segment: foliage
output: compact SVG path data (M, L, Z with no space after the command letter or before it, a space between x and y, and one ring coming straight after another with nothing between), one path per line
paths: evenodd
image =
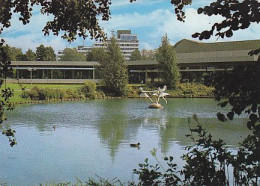
M86 81L82 87L81 86L80 91L85 97L86 98L95 99L96 97L96 83L90 81Z
M169 93L174 97L213 97L214 95L213 93L214 89L213 87L202 85L204 84L196 83L180 83L177 88L176 90L172 91L169 90Z
M53 51L52 47L45 47L45 46L41 44L40 46L36 48L36 57L37 61L54 61L56 60L56 56L54 50Z
M0 88L2 88L0 93L0 129L2 132L2 134L8 137L10 144L11 147L15 145L17 143L15 137L14 138L15 130L10 129L6 128L1 124L7 119L4 113L7 110L12 110L14 109L13 105L10 101L10 98L13 94L13 90L9 89L11 88L6 87L6 78L12 76L12 71L10 67L10 63L11 58L10 55L10 51L8 47L6 47L0 46L0 73L4 79L0 79ZM4 87L3 89L2 87L4 83Z
M200 33L196 33L192 35L193 37L197 38L197 36L200 40L204 39L208 39L214 35L222 38L227 37L232 37L233 32L241 29L245 29L249 27L251 23L259 23L260 21L259 9L260 3L258 0L246 0L242 1L232 0L216 0L218 1L213 1L210 5L197 9L198 14L204 14L208 16L219 15L223 17L222 22L214 23L210 30L205 30ZM171 2L175 7L175 12L177 16L177 19L184 22L185 20L185 13L183 10L186 6L191 4L193 0L183 0L185 1L177 0L171 0Z
M162 71L161 76L162 74L163 83L168 86L167 87L171 89L175 89L179 83L180 79L180 75L179 70L177 64L176 52L174 50L172 46L171 46L167 37L167 35L165 35L162 39L162 43L160 47L158 48L156 56L156 59L159 63L159 69Z
M133 51L130 57L130 61L141 60L142 57L140 52L137 48L135 51Z
M25 61L35 61L36 60L36 56L35 51L34 53L31 49L27 49L29 50L25 53L25 58L26 56L25 60L26 59Z
M139 168L140 170L135 169L133 170L134 174L138 174L139 176L139 181L141 181L137 184L144 185L158 185L160 182L161 184L160 177L162 177L162 173L159 170L160 168L158 164L154 165L156 166L150 165L149 165L147 157L142 165L142 163L139 164Z
M22 50L21 48L12 47L8 45L6 45L5 48L7 49L10 60L11 61L19 61L22 55L23 55Z
M77 0L75 1L66 0L62 1L46 1L42 0L22 1L3 1L0 11L1 16L0 19L3 28L7 28L11 26L10 21L13 13L20 13L20 17L19 20L25 24L29 23L33 6L34 5L40 5L42 14L49 14L53 15L53 21L48 21L43 29L44 34L48 36L51 30L54 35L58 35L61 31L64 31L63 38L67 39L70 42L76 39L77 34L85 39L88 31L92 39L104 38L105 35L100 26L97 17L101 17L104 22L110 19L110 11L109 6L112 1L103 1L99 0L97 1L91 0L86 2ZM259 23L260 19L259 12L260 1L256 0L235 1L233 0L220 0L216 1L213 1L210 5L203 8L198 8L198 14L204 14L210 16L215 15L219 15L224 18L220 23L216 23L208 30L198 33L193 34L193 37L199 37L199 39L208 39L216 32L215 36L224 37L232 37L234 31L248 28L251 23ZM178 20L185 21L185 13L183 10L186 6L191 4L192 0L171 0L171 2L175 7L175 11ZM130 0L130 2L137 1L135 0ZM83 16L86 19L82 19ZM2 30L1 28L0 35Z
M139 179L138 185L212 185L227 185L232 184L231 178L233 178L233 185L255 185L259 184L259 163L255 160L260 156L254 156L253 154L256 148L254 140L256 140L251 136L244 141L236 154L232 153L225 145L221 139L217 140L213 139L212 135L207 132L198 121L197 115L193 115L193 119L198 125L194 128L190 128L190 134L186 135L192 139L195 145L185 147L188 152L181 157L185 161L185 165L180 169L173 161L173 157L170 156L163 159L167 161L167 168L163 167L156 157L156 154L152 154L156 159L158 163L154 166L149 164L146 158L144 164L139 164L139 169L134 169L133 172L138 175ZM233 168L233 174L230 174L230 168ZM191 120L189 118L188 123L190 124Z
M225 145L221 139L217 140L213 140L212 135L207 132L199 123L196 115L194 115L193 118L197 123L197 127L193 129L190 128L191 133L187 136L193 140L195 144L194 146L186 147L188 153L183 155L182 159L186 161L186 164L181 172L184 175L186 183L191 183L191 185L228 185L229 181L227 177L228 173L228 167L232 158L231 154L224 145ZM194 133L198 134L198 139L195 138Z
M234 162L234 164L236 175L234 176L241 178L238 182L238 184L250 184L247 180L259 179L260 175L260 169L259 165L260 161L260 108L260 69L259 62L254 62L256 63L250 65L244 66L239 66L230 72L219 75L215 75L213 82L216 88L215 93L215 99L221 102L218 104L222 107L224 107L228 104L232 107L230 112L225 115L221 113L217 114L219 120L224 121L228 119L232 120L235 114L239 115L244 112L249 115L249 119L247 123L248 130L252 130L252 134L248 135L248 137L243 141L242 146L239 151L237 159L238 162Z
M11 47L8 45L6 45L5 48L7 49L8 53L9 56L11 61L32 61L36 60L36 54L30 49L24 54L23 55L22 50L21 48Z
M109 42L107 56L105 60L100 62L101 66L101 76L109 90L114 93L116 94L114 95L120 96L125 95L126 86L128 81L128 77L127 70L124 58L119 47L116 43L116 41L115 37L112 37L111 42L110 44Z
M21 97L25 99L36 100L46 100L71 99L76 99L81 98L81 97L80 93L76 90L70 89L64 89L66 90L60 89L41 88L40 88L36 86L29 90L24 90L21 95Z
M66 182L59 183L55 184L47 185L50 186L113 186L120 185L118 186L123 186L126 184L123 184L120 180L114 179L110 181L111 180L104 179L99 177L98 181L92 178L89 178L88 181L86 181L84 182L77 178L77 179L76 183ZM40 186L43 186L43 184L40 184Z
M190 98L209 97L213 98L214 97L213 90L214 92L214 87L208 86L198 83L180 83L176 89L175 90L169 89L167 91L170 95L167 97L171 97L175 98L177 97L186 98ZM140 86L127 86L127 97L139 97L138 93L139 91ZM142 88L145 90L155 90L159 88L157 87L161 87L161 89L164 85L160 83L161 84L153 84L155 83L151 84L142 85Z
M89 61L100 61L98 62L103 61L106 59L107 54L105 48L94 48L89 52L88 52L86 60Z
M85 61L85 57L84 54L79 53L76 49L77 48L65 48L63 52L63 54L60 58L60 61Z
M174 158L172 156L166 157L164 159L168 167L167 171L162 165L159 160L158 160L156 155L157 149L153 149L151 152L152 156L156 159L158 163L154 166L149 164L147 158L144 160L145 164L139 164L139 170L135 169L134 168L133 173L138 175L139 177L139 181L137 185L162 185L160 184L167 185L175 185L182 184L182 182L178 175L177 166L173 161ZM134 182L133 185L136 185Z
M64 31L63 37L69 41L74 40L77 34L84 38L87 36L86 31L89 31L92 38L97 38L104 37L104 34L98 23L97 17L102 17L102 20L108 20L110 15L109 6L112 1L96 1L92 0L88 1L74 1L68 0L60 1L56 0L50 1L41 0L23 1L17 1L11 0L7 1L1 1L0 14L0 22L2 27L6 28L11 25L10 21L13 13L20 13L20 20L25 24L29 22L31 15L33 5L38 4L41 6L41 12L44 14L49 14L53 15L53 21L48 21L43 30L46 35L51 31L57 36L60 31ZM216 85L217 100L228 99L228 102L222 102L222 107L229 103L232 107L232 111L228 113L227 117L232 119L234 114L239 114L245 110L250 114L249 119L248 126L254 133L248 136L244 141L241 148L238 153L238 156L232 159L232 164L235 168L234 176L238 184L252 184L257 185L256 181L259 177L259 137L260 133L259 120L259 80L259 75L259 63L257 68L251 69L247 67L240 69L240 73L250 75L243 80L236 81L236 69L230 79L222 78ZM200 33L196 33L192 36L201 39L208 39L216 32L215 36L224 37L231 37L234 31L248 28L251 23L259 23L260 19L259 11L260 3L258 0L247 0L243 1L229 0L219 0L203 8L198 9L199 14L203 13L209 16L214 15L221 15L225 19L220 23L214 23L210 31L204 31ZM202 146L202 151L198 152L200 149L191 152L186 170L190 172L190 176L186 176L190 186L194 180L193 174L197 174L191 169L194 167L192 163L202 160L201 163L207 163L212 167L207 167L207 176L213 176L212 181L203 174L195 178L195 183L225 183L223 171L216 169L225 161L221 158L226 154L216 150L224 145L220 142L216 142L212 141L210 136L205 136L202 129L198 127L197 131L204 141L197 143ZM10 89L5 89L1 94L0 111L1 115L0 120L1 130L5 110L12 107L8 102L12 93ZM191 4L191 0L173 0L170 2L176 6L175 11L179 20L185 20L185 15L183 9L185 5ZM9 67L10 61L7 56L7 52L0 48L2 73L3 72L5 79L10 71ZM2 130L5 135L10 137L10 145L14 145L16 140L12 139L14 131L10 130ZM212 153L217 153L213 163L210 158L211 155L206 148L210 147L215 148ZM114 73L113 69L110 69L110 73L117 76L119 74L126 74L126 70L122 70L123 73ZM122 82L113 87L118 88L125 84ZM120 56L114 53L114 56L109 56L114 59ZM223 114L218 114L220 120L224 119ZM216 160L221 164L214 167ZM254 87L251 85L250 80L254 82ZM216 178L215 176L219 173L220 177ZM118 93L122 93L121 88ZM113 62L118 60L109 60ZM0 34L3 30L1 27ZM151 171L147 173L155 173ZM1 87L3 82L1 81Z
M259 124L260 120L259 119L259 115L260 109L258 105L260 104L260 66L257 61L256 63L251 65L243 66L236 67L233 71L226 73L215 75L213 82L213 84L216 88L214 93L216 101L221 101L219 106L225 107L229 103L232 107L231 111L227 115L228 119L233 119L234 114L240 115L244 111L249 114L250 114L249 118L250 120L247 125L249 129L257 129L258 127L257 123ZM225 119L224 116L219 114L219 119Z
M77 90L67 89L65 92L65 97L64 95L65 99L79 99L81 96L79 91Z
M41 8L41 13L43 14L52 15L53 20L48 21L43 29L44 34L48 36L51 31L54 35L58 35L62 30L63 32L62 38L66 39L70 42L76 39L76 35L82 36L85 40L88 34L87 31L88 31L92 39L104 38L105 34L99 25L97 16L99 17L104 21L109 19L110 13L109 6L111 3L111 1L95 0L85 1L75 0L77 1L66 0L60 1L56 0L52 1L38 0L30 0L20 1L11 0L7 1L1 1L0 15L0 24L3 26L0 30L0 35L3 30L3 28L7 28L11 26L11 20L13 13L19 13L20 15L19 20L24 24L28 24L32 15L33 6L38 4Z

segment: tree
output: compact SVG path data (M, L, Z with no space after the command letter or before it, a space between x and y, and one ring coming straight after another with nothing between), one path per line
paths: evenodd
M73 48L66 48L66 50L65 48L63 52L64 54L60 57L60 61L84 61L86 60L84 54L79 53L75 48L71 49Z
M20 54L16 57L17 59L17 61L35 61L36 59L36 54L30 49L24 54Z
M167 87L171 89L175 89L180 80L180 75L177 63L176 53L172 46L170 44L167 35L166 35L162 37L162 43L160 47L158 48L156 56L156 60L159 62L158 66L161 71L163 82Z
M16 144L16 141L14 136L15 132L14 130L8 128L4 128L2 125L2 123L6 120L5 111L14 109L13 108L13 104L10 102L10 98L13 94L13 92L8 86L7 88L5 82L2 78L6 79L7 77L11 77L12 75L12 69L10 68L11 60L10 48L8 47L6 47L0 46L0 73L2 77L1 76L0 83L0 89L1 87L0 95L0 129L2 132L2 134L8 137L10 144L10 146L12 146ZM4 84L4 86L2 89L2 85Z
M139 60L141 60L141 54L139 50L137 49L133 52L132 53L130 59L130 61Z
M37 61L55 61L56 59L54 51L52 48L53 47L45 47L45 46L41 44L40 46L36 48L36 57Z
M108 20L110 15L109 5L112 4L110 0L107 1L99 0L82 1L76 0L75 1L67 0L62 1L56 0L51 1L41 0L30 0L19 1L11 0L7 1L5 0L1 1L0 14L0 23L2 24L2 28L0 30L0 35L3 30L3 28L7 28L11 26L10 20L13 14L11 13L20 13L20 17L19 20L25 24L29 23L32 15L33 6L38 4L41 8L41 14L53 15L53 20L47 22L43 30L44 34L48 36L51 31L54 35L58 35L62 30L63 32L62 38L66 39L70 42L76 39L77 35L81 36L85 39L88 35L87 30L92 38L100 38L105 37L105 35L99 24L97 17L101 17L102 20Z
M17 61L27 61L26 56L25 54L21 54L17 56Z
M19 61L22 55L23 55L22 50L21 48L12 47L8 45L6 45L6 49L8 50L8 54L10 58L11 61Z
M126 86L128 82L128 75L124 57L122 54L120 49L116 42L116 40L114 36L113 36L110 43L108 44L108 48L106 57L104 60L100 62L101 66L101 76L109 90L114 93L118 96L121 96L125 94Z
M41 13L49 15L49 14L53 15L53 21L48 21L43 29L44 34L48 36L51 30L54 35L59 35L60 31L64 31L62 38L66 39L70 42L76 39L76 35L82 36L83 38L87 38L87 30L92 38L104 38L105 35L99 24L97 17L101 17L104 22L110 19L110 9L111 0L99 0L81 1L77 0L73 1L69 0L60 1L56 0L51 1L39 0L33 0L17 1L12 0L8 1L1 1L0 15L0 22L3 28L0 31L0 35L4 28L7 28L11 26L10 20L13 12L16 13L20 13L21 17L18 19L25 24L29 23L34 4L35 5L41 5ZM199 39L207 39L213 35L215 30L215 35L221 37L231 37L234 31L241 29L245 29L249 27L251 23L259 23L260 19L259 12L260 1L256 0L247 0L243 1L231 0L217 0L215 3L214 0L210 5L203 8L198 8L198 13L210 16L215 15L221 15L225 19L219 23L215 23L209 31L204 31L201 33L195 33L192 37L199 37ZM169 1L175 6L175 11L178 20L185 21L185 13L183 10L186 6L191 4L193 0L173 0ZM131 3L137 0L130 0ZM82 19L83 16L86 19Z
M45 47L45 56L44 61L55 61L56 60L56 56L54 51L52 47Z
M29 50L25 53L26 59L26 61L35 61L36 60L36 56L35 51L34 53L31 49L27 49Z
M107 53L105 49L106 48L93 48L87 55L87 56L86 60L89 61L104 61L104 60L106 57Z

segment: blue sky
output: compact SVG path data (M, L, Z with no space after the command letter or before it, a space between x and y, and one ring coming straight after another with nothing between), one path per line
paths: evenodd
M208 0L194 1L192 6L186 6L186 15L187 17L185 23L177 21L174 11L174 7L170 4L170 0L138 0L134 3L129 3L129 0L112 0L111 13L111 19L107 22L102 22L100 23L109 36L112 30L127 29L131 29L133 34L137 34L140 44L140 49L154 49L159 47L163 35L167 33L171 43L174 44L183 38L194 40L191 36L193 33L202 31L211 27L213 23L222 19L220 16L210 17L203 15L198 15L196 9L201 6L207 5L212 1ZM35 7L30 24L24 26L18 19L18 15L14 15L12 21L12 26L9 28L4 30L3 37L9 45L22 48L25 53L29 48L35 50L35 48L41 44L47 46L51 46L57 51L65 48L66 47L75 47L82 44L83 42L81 38L70 44L58 36L44 36L41 30L44 26L47 20L51 20L51 16L42 15L39 10L39 7ZM235 32L232 38L224 39L225 40L219 39L217 41L226 41L247 40L260 39L260 24L252 24L248 29ZM212 37L212 38L202 42L216 42L216 37ZM87 39L84 45L92 45L93 41Z

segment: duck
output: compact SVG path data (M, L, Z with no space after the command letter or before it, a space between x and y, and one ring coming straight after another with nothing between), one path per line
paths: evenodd
M139 142L136 144L130 144L130 147L135 147L139 148L140 147L140 143Z

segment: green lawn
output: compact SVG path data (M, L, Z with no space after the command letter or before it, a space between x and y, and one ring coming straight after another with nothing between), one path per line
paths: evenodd
M82 86L81 84L48 84L21 84L7 83L7 87L8 87L14 90L14 94L11 98L11 102L17 103L18 102L24 102L29 101L20 97L20 96L22 92L21 86L22 87L26 89L30 89L35 86L42 88L60 89L76 89ZM4 86L5 85L1 86L4 87Z
M73 89L78 88L82 86L81 84L31 84L33 85L29 84L20 84L20 85L18 84L11 83L7 83L7 87L8 87L15 90L15 91L20 90L21 90L21 86L19 86L22 85L23 88L28 89L29 89L35 86L42 88L52 88L56 89L54 88L61 89Z

